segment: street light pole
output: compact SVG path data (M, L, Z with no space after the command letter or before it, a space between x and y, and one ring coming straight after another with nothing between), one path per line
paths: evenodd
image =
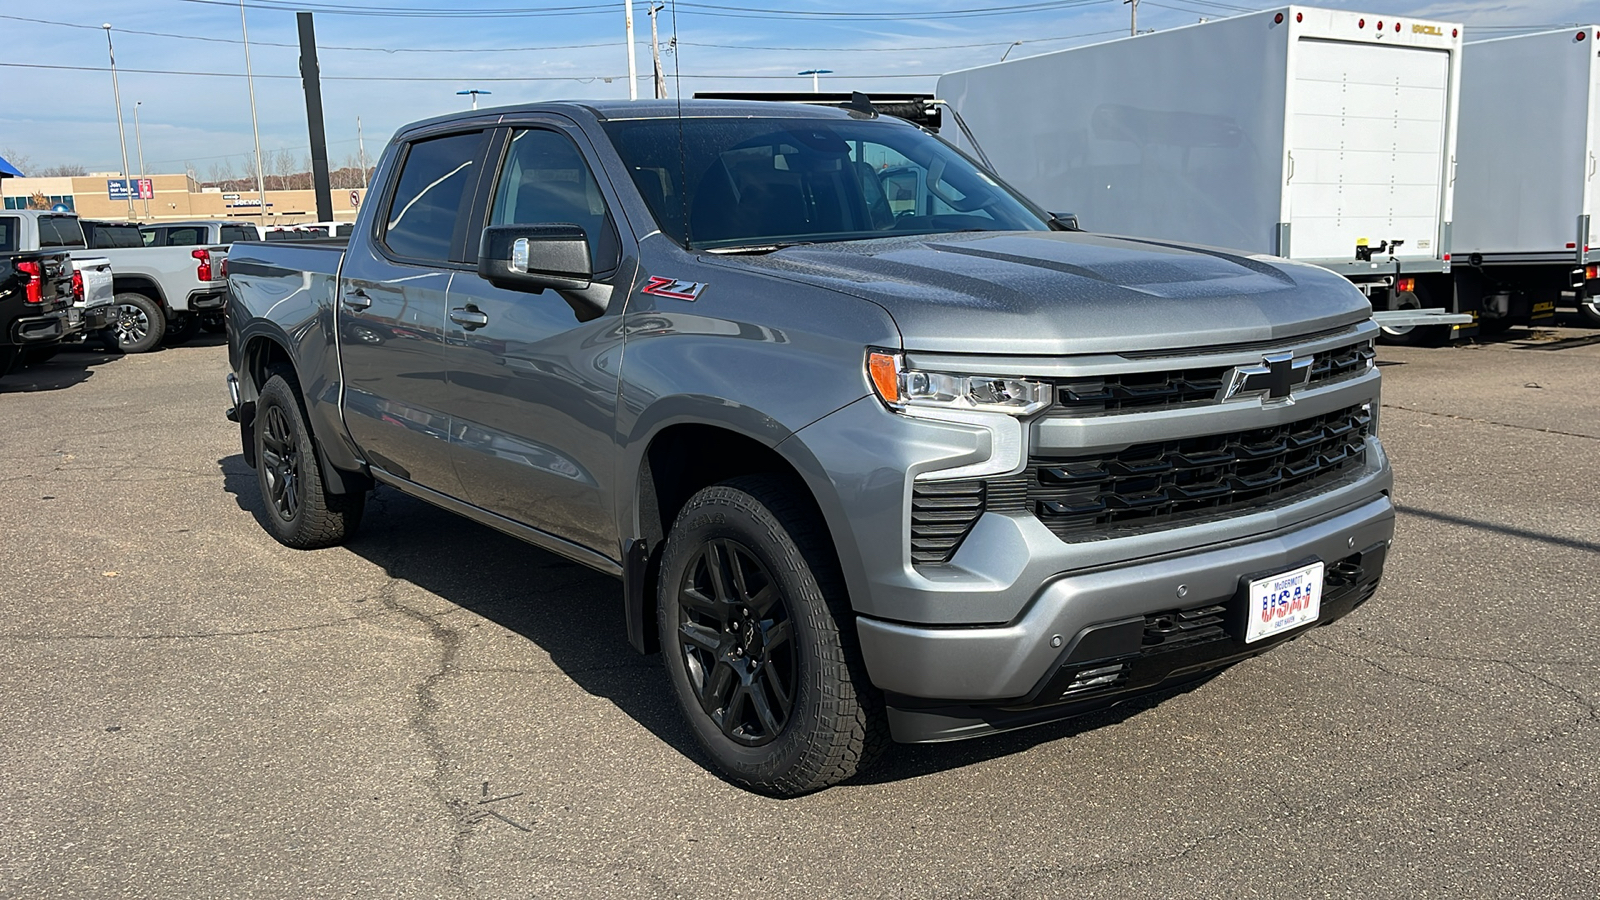
M471 95L472 110L476 111L478 108L477 98L480 93L486 95L492 95L491 91L475 89L469 89L456 92L459 95ZM358 129L359 127L359 118L358 120Z
M142 188L142 182L147 176L142 150L142 132L140 126L139 111L143 101L136 101L135 110L136 134L136 143L138 150L138 158L140 167L139 180ZM143 197L145 218L150 219L150 197Z
M656 99L667 99L665 80L661 62L658 39L657 21L659 12L664 9L664 5L651 2L648 12L651 20L651 33L654 82L654 95Z
M101 26L106 32L113 83L122 160L122 173L128 207L128 220L133 221L136 217L133 201L132 186L129 182L129 169L124 126L120 102L120 94L111 31L112 27L110 23L105 23Z
M249 49L245 4L244 0L240 0L241 26L249 92L255 150L258 190L259 213L262 225L266 225L268 208L267 198L265 193L263 161L260 144L258 122Z
M813 69L799 72L798 75L805 76L807 75L811 76L813 84L813 93L819 93L819 83L818 76L822 74L832 74L834 70L820 69Z
M637 70L634 49L634 26L632 0L624 0L625 13L628 73L629 100L637 100Z
M1137 36L1138 32L1137 25L1137 8L1139 0L1122 0L1130 6L1130 36Z

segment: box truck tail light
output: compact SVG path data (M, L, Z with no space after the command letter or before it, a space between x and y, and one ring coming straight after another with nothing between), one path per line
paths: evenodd
M1399 32L1401 28L1401 23L1397 21L1397 22L1393 23L1393 31Z
M199 249L192 251L191 257L199 261L196 271L196 276L199 281L204 282L208 282L212 280L212 274L209 251L204 249Z
M72 293L76 301L83 301L85 292L83 277L81 271L74 270L72 278Z
M1576 33L1575 39L1578 41L1584 41L1586 37L1586 32L1581 30Z
M1576 249L1576 242L1567 242L1565 246L1567 250L1568 249Z
M24 261L16 264L17 270L29 278L24 285L25 295L25 303L36 304L42 303L42 280L40 263L33 261Z
M1442 255L1442 261L1447 262L1451 261L1451 254L1447 252Z
M1459 29L1452 28L1452 38L1459 37Z
M1407 293L1414 292L1415 286L1415 278L1399 278L1396 282L1396 290L1400 293Z
M1365 28L1365 22L1364 18L1358 19L1358 28Z
M1595 280L1600 277L1600 265L1591 264L1585 267L1585 280Z
M1303 22L1303 13L1297 12L1296 15L1296 23Z

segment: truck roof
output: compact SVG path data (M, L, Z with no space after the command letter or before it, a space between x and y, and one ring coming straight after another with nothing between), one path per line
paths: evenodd
M581 114L604 120L675 118L680 115L692 118L735 117L761 117L847 119L853 114L849 111L827 106L796 102L694 99L676 100L657 100L549 101L458 112L415 122L403 127L400 133L444 123L480 120L491 123L503 117L535 113Z

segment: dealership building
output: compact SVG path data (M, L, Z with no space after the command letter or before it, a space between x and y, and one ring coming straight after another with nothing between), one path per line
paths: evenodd
M263 222L261 196L254 190L236 192L200 186L195 179L185 174L150 175L144 178L125 179L118 173L99 173L70 177L13 177L0 179L0 189L5 209L56 208L74 212L85 219L150 222L198 219L238 219ZM315 191L311 190L267 190L264 224L290 224L317 220ZM335 220L353 220L366 189L335 189L332 194ZM131 217L129 209L129 194L133 195Z

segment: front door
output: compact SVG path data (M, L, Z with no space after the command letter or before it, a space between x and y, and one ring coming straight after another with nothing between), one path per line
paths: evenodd
M609 312L584 323L556 290L531 293L498 289L472 271L459 273L450 287L445 340L458 464L467 498L475 505L619 560L620 555L612 505L615 413L622 346L619 315L634 263L623 263L610 186L602 188L579 148L580 132L555 124L509 130L487 220L488 225L557 223L581 225L588 236L597 290L610 294Z
M444 355L447 291L463 266L453 260L463 232L464 211L470 207L481 169L486 133L479 131L417 140L406 148L395 188L379 216L378 236L372 241L353 241L343 265L337 300L337 330L345 382L344 410L347 428L374 468L453 497L461 497L461 486L451 459L449 400Z

